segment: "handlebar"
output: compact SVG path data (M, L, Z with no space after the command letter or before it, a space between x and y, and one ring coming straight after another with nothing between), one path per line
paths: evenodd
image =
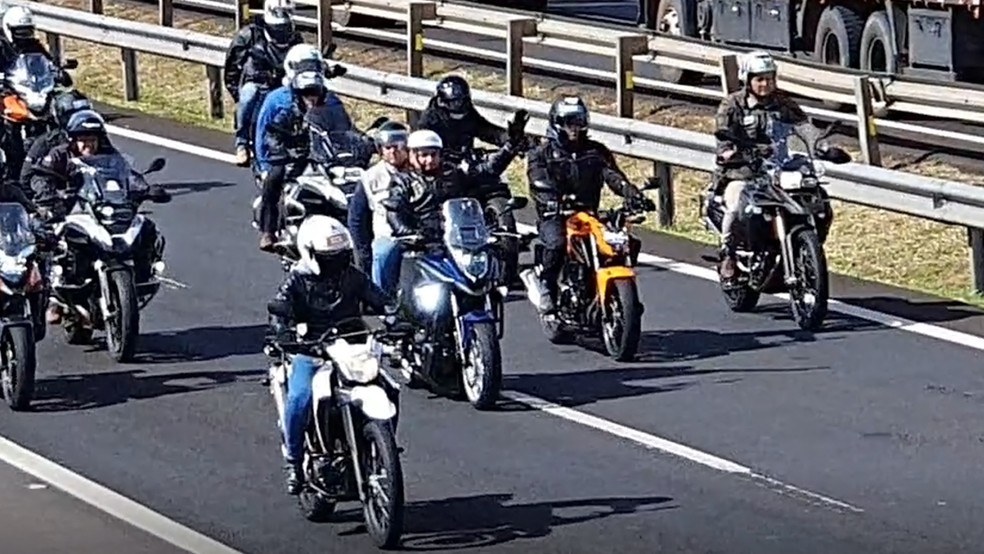
M271 345L284 352L296 352L301 350L310 349L320 350L324 346L330 344L337 340L355 337L370 337L381 342L388 342L388 339L397 340L412 332L413 327L408 323L398 321L393 315L382 316L385 327L381 329L364 329L343 333L339 332L339 327L347 322L363 322L364 318L360 317L348 318L341 321L334 327L327 330L315 339L282 341L274 339L268 341Z

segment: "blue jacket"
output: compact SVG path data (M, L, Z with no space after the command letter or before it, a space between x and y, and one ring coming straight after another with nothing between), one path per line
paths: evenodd
M372 214L366 194L364 185L361 181L356 187L353 196L349 199L347 227L351 235L359 267L367 273L371 270L372 248L373 235L372 226Z
M282 86L272 91L265 97L257 119L255 134L255 156L259 170L264 173L274 165L283 165L291 162L289 150L307 143L308 136L304 124L304 112L300 101L296 100L290 87ZM328 92L325 98L325 105L331 109L331 127L330 132L351 130L353 126L342 102L335 94Z

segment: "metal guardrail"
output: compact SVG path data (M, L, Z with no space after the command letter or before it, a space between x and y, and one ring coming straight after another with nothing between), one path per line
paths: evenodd
M721 76L723 90L733 90L737 77L737 64L721 62L737 50L691 39L587 23L578 23L539 13L434 1L402 0L299 0L298 4L316 7L317 17L298 17L300 23L315 29L322 41L328 41L334 32L407 45L409 55L414 49L465 55L505 64L511 95L521 96L523 67L546 70L581 79L614 82L619 98L620 115L629 116L632 112L632 89L639 87L705 99L720 99L721 91L643 77L635 69L647 66L661 66ZM779 74L784 90L820 101L855 107L855 113L807 107L808 114L857 126L865 163L881 164L876 132L882 129L905 133L929 144L943 140L984 148L983 136L884 119L889 113L912 114L973 123L984 123L984 87L968 85L961 86L881 75L867 75L863 72L786 59L779 62ZM241 25L250 15L249 0L151 0L158 3L161 25L172 26L174 5L189 6L232 15ZM526 55L524 47L544 47L614 58L613 72ZM476 46L474 42L462 43L429 37L425 31L434 28L506 40L505 52ZM407 24L406 32L357 26L360 15ZM92 11L101 14L104 0L88 0Z
M833 198L849 202L969 228L976 291L984 291L984 232L978 228L984 221L984 188L885 169L875 166L854 163L840 166L827 165L828 190ZM221 89L217 67L223 63L229 39L200 33L97 15L79 11L48 7L37 14L36 25L59 45L61 36L121 48L124 62L124 85L135 97L138 89L134 51L144 52L205 64L213 103L221 104ZM671 167L679 167L708 172L714 169L714 138L709 135L613 116L599 114L592 117L592 136L618 154L654 162L654 170L667 183L659 193L660 225L672 225L674 209ZM348 74L332 81L333 89L342 95L415 112L425 107L434 90L434 81L347 65ZM504 121L520 108L530 112L529 132L543 136L547 123L548 103L483 91L473 90L473 102L487 115Z

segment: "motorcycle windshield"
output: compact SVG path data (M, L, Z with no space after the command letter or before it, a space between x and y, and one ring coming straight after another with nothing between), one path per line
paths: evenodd
M467 251L474 251L488 244L490 233L485 221L484 214L481 204L475 198L463 198L444 201L442 212L444 223L444 242L449 248Z
M55 87L55 78L51 62L43 55L39 53L20 54L7 71L14 86L19 91L30 91L36 93L46 93Z
M821 132L810 123L806 122L796 125L784 122L775 118L770 120L770 126L769 135L772 140L774 152L772 160L778 167L785 167L793 158L789 144L791 139L798 139L810 157L814 159Z
M28 214L24 207L17 203L0 203L0 252L6 257L16 258L20 257L35 244L35 239Z
M100 154L77 158L73 160L83 181L78 194L89 203L105 203L113 205L128 203L132 172L132 169L128 161L120 154Z

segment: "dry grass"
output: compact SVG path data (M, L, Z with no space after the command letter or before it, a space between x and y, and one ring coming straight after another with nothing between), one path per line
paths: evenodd
M971 279L965 233L963 229L868 208L837 202L835 223L826 247L831 268L837 272L982 304L981 298L969 294ZM231 131L232 103L226 98L226 118L220 121L210 120L206 115L206 82L202 66L139 54L141 98L135 107L143 111L209 127ZM76 77L79 87L96 99L111 104L133 107L123 101L119 57L115 50L78 41L65 40L64 52L80 61ZM713 242L713 237L705 231L698 213L699 202L706 185L706 174L690 171L677 171L675 177L677 209L676 227L668 232L704 242ZM659 101L637 103L637 119L708 133L712 124L708 109ZM539 79L527 79L526 97L548 101L562 94L579 94L598 112L612 114L615 110L615 95L598 87L547 86ZM403 72L406 66L401 53L385 47L342 48L337 52L340 60L384 71ZM501 91L505 88L502 72L465 65L458 66L428 58L425 65L429 78L452 70L465 74L477 89ZM176 16L176 26L214 34L231 35L231 20L216 22L215 16ZM356 122L365 125L377 116L402 117L402 111L362 101L345 99ZM978 178L932 160L905 166L908 171L941 178L965 181ZM150 9L107 3L106 15L154 22L156 14ZM624 170L637 182L648 176L649 164L621 158ZM508 173L513 183L524 183L524 167L515 163ZM52 0L53 4L84 10L84 0ZM886 166L904 164L910 160L886 160Z

